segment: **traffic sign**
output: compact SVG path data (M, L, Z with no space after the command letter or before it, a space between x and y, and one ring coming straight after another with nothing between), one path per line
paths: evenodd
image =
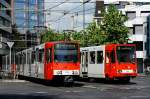
M15 43L13 42L7 42L7 43L10 49L13 45Z

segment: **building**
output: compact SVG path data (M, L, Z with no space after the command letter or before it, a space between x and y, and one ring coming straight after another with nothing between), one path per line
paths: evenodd
M144 71L144 59L148 56L150 56L150 8L150 2L144 2L146 3L140 2L124 2L118 1L120 2L113 2L113 4L115 4L118 9L118 10L122 11L122 13L128 17L128 21L125 22L125 24L128 28L129 26L129 39L128 43L131 43L136 44L136 54L138 65L138 71L139 73L143 73ZM104 2L104 6L106 10L110 3L108 2ZM101 1L97 0L99 1L97 2L103 2ZM94 13L98 13L98 10L97 12ZM100 15L99 17L101 17Z
M12 17L11 16L12 12L11 14L11 8L10 10L11 6L11 0L0 0L0 67L2 63L1 64L2 60L2 55L5 55L9 53L9 49L7 43L9 41L11 33L12 33L11 24Z
M149 34L147 30L149 30L149 24L148 20L150 15L150 9L149 11L150 6L149 4L145 5L137 5L133 4L135 5L126 5L124 9L120 9L124 14L128 16L128 18L129 18L127 22L125 22L125 24L128 28L129 26L129 36L130 34L129 39L130 39L129 43L133 43L136 44L136 51L138 66L138 72L140 73L144 72L144 63L143 63L145 58L149 55L150 55L149 50L150 45L149 42Z
M14 24L16 24L18 29L21 34L22 37L22 35L26 36L24 37L25 39L23 40L28 40L32 43L29 44L32 44L27 46L29 47L37 45L37 41L36 41L38 35L42 32L43 28L45 29L45 23L44 6L44 0L14 0ZM29 35L31 36L29 40L28 36ZM29 32L31 34L28 34ZM37 36L35 36L36 34Z

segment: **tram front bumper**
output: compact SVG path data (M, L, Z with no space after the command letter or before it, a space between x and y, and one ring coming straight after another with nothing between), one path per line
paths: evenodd
M111 72L110 77L111 78L119 78L122 77L120 78L125 77L133 77L133 78L137 76L137 74L136 70L116 70L118 71Z
M53 73L53 75L79 75L79 70L54 70Z

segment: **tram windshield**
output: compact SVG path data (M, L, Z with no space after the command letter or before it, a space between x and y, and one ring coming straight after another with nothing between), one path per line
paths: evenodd
M58 43L60 44L56 44L54 48L55 49L54 54L54 58L55 62L77 62L78 60L78 56L77 58L78 54L77 56L78 50L77 44L74 44L70 43L72 44L66 43Z
M135 63L135 47L133 46L118 46L117 49L117 56L118 62L122 62Z

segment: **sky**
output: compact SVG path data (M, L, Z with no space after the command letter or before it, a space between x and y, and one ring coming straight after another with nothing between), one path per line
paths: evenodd
M45 9L50 9L45 12L46 16L46 25L51 28L57 31L70 30L75 29L73 30L78 30L78 31L83 29L83 6L81 1L84 1L82 0L51 0L45 0ZM92 22L94 17L94 13L95 3L86 3L85 6L85 26L86 26L91 22ZM112 2L121 1L125 1L142 2L150 2L150 0L105 0L103 1L108 3ZM95 0L91 0L90 2L95 2ZM66 14L64 16L64 13L68 13ZM71 3L72 2L77 2L75 3ZM61 3L64 2L66 3ZM69 1L70 3L68 3ZM60 6L57 6L58 5Z
M104 0L105 2L109 2L122 1L126 1L139 2L150 2L150 0Z
M75 30L82 30L83 28L83 6L81 1L80 3L80 0L58 0L54 1L59 3L51 3L55 0L45 0L45 9L50 9L45 12L46 14L46 22L47 26L57 31L70 30L74 29ZM85 6L85 25L86 25L91 22L92 22L94 13L95 4L93 3L86 3ZM55 6L61 3L61 2L65 2L65 1L67 2L62 4L56 7L53 6ZM77 2L75 3L67 3L68 2ZM95 1L93 0L89 1L91 2ZM53 7L55 8L52 8Z

